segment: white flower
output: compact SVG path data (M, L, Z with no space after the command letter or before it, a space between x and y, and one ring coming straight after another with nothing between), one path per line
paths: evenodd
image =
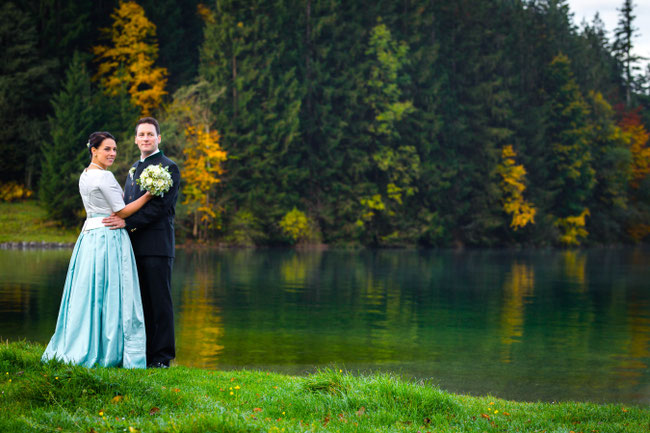
M132 181L133 179L133 177L136 169L134 168L136 167L131 167L128 172L131 179Z
M143 189L150 192L153 195L162 197L173 185L173 181L168 167L163 167L161 163L157 165L151 165L145 168L140 176L135 182Z

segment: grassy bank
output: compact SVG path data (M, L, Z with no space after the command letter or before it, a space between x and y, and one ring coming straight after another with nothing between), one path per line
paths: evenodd
M288 376L256 371L210 371L176 366L166 370L127 370L115 368L84 369L59 363L41 364L42 346L23 342L12 343L2 342L0 346L0 431L5 432L286 432L615 432L641 432L650 430L650 412L648 408L580 403L520 403L489 397L477 398L450 394L428 385L408 382L389 375L354 376L339 370L328 370L305 377Z
M0 243L9 242L53 242L74 243L79 233L79 229L65 229L54 223L48 220L45 210L41 208L36 200L28 200L22 202L10 203L0 202Z

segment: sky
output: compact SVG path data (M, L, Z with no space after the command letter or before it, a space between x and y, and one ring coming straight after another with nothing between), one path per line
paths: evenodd
M608 40L613 41L613 32L617 25L619 20L619 10L622 6L625 0L568 0L569 6L574 15L573 19L576 25L580 26L584 18L589 23L591 23L596 12L598 12L607 32ZM638 30L636 39L634 39L634 54L645 57L650 58L650 0L633 0L633 13L636 17L633 24ZM643 60L642 65L650 64L650 60ZM645 66L643 66L643 72L645 72Z

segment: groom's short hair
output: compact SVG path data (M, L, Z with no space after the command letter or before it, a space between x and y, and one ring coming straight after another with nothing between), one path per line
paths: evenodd
M137 136L137 133L139 125L144 124L151 124L155 126L156 132L159 137L160 135L160 127L158 122L155 118L151 117L145 117L140 119L139 119L135 127L135 133Z

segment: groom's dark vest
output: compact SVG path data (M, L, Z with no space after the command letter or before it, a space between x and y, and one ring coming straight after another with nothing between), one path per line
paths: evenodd
M160 152L150 156L143 161L137 161L132 167L136 170L127 176L125 187L125 203L128 204L143 195L145 191L140 188L136 181L147 166L160 164L164 167L168 167L171 174L173 185L163 197L155 197L147 203L137 212L126 219L126 228L129 233L135 256L159 256L174 257L174 228L175 206L179 191L180 175L177 165Z

